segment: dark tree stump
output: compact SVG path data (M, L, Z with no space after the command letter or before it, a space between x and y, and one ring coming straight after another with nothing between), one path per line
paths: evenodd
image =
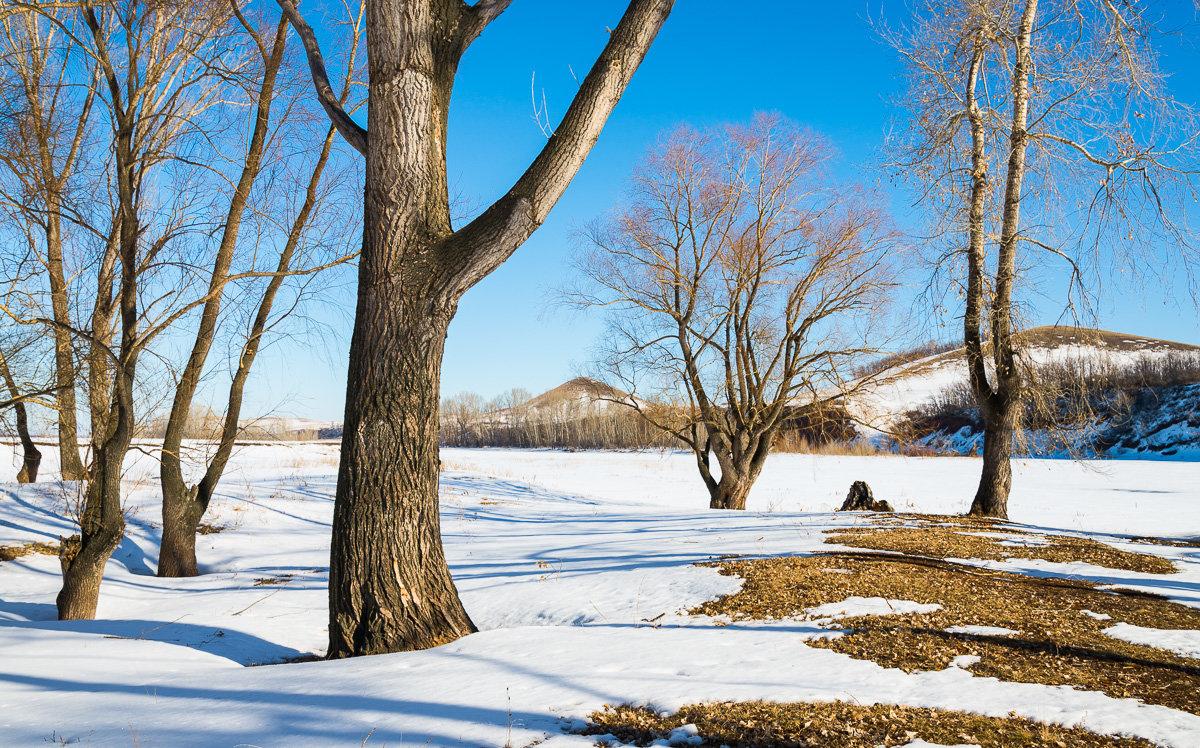
M894 511L888 502L883 500L875 500L871 489L865 481L855 481L852 485L845 501L838 511L861 511L890 512Z

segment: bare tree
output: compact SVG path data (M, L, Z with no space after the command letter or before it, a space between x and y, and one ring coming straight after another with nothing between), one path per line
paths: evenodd
M0 161L12 182L0 190L0 197L37 231L29 236L33 256L45 273L50 309L55 324L49 331L54 340L58 438L62 479L79 480L85 476L80 452L76 397L78 382L65 245L69 186L78 167L85 144L95 96L94 66L66 26L72 13L51 8L43 12L18 7L0 17L0 61L15 82L5 102L6 116L12 117L12 129L0 148ZM80 65L85 71L81 81L71 70Z
M342 136L366 158L363 248L359 266L359 296L350 356L343 443L332 534L328 657L340 657L438 646L475 630L459 599L444 558L438 516L438 464L439 386L444 340L462 294L504 262L543 221L585 159L673 5L673 0L632 0L546 146L508 193L459 230L452 228L445 152L450 96L459 62L471 43L509 6L510 0L369 0L366 7L367 56L369 63L369 135L336 101L315 36L292 0L278 0L305 44L318 98Z
M206 460L204 473L196 484L188 485L183 474L182 447L197 390L213 343L244 216L250 209L250 201L270 140L283 137L278 126L272 139L271 112L276 96L276 80L283 63L288 24L282 16L270 41L265 40L235 7L236 19L253 41L261 58L257 88L249 97L253 112L251 132L239 176L229 198L228 218L224 221L209 280L209 292L202 306L190 355L180 372L164 434L160 470L163 499L163 533L158 575L166 577L194 576L198 573L195 546L197 530L231 456L237 435L245 386L272 318L273 305L286 278L313 271L292 264L322 198L322 182L334 143L335 131L330 128L320 146L305 185L303 201L287 228L273 273L258 299L248 334L240 347L226 400L227 405L218 433L215 452ZM338 104L345 105L351 90L351 77L347 76ZM359 36L355 33L349 64L352 70ZM281 197L273 191L258 200L275 200ZM354 28L360 25L361 11Z
M62 544L63 587L57 599L60 619L94 618L105 563L122 539L125 524L120 498L123 461L134 434L136 411L134 390L139 358L156 335L188 310L185 306L154 322L158 302L181 293L178 288L151 299L142 298L156 269L173 266L164 253L189 226L190 207L178 201L163 217L152 219L146 188L155 169L175 158L175 148L187 134L194 133L198 118L216 104L223 79L237 65L222 58L230 52L224 45L228 4L214 0L204 3L170 4L148 3L83 3L79 12L85 29L76 38L100 70L104 116L110 125L111 171L115 204L99 278L101 285L110 277L114 286L97 289L97 303L112 301L118 323L117 344L84 330L69 328L88 339L109 361L105 412L92 429L92 458L80 521L80 534ZM74 34L73 27L49 15L64 32ZM178 190L172 199L187 200L185 190Z
M611 309L609 348L602 367L634 396L651 388L651 401L684 400L685 407L654 407L641 397L618 399L690 447L714 509L742 509L789 412L800 405L813 409L847 394L854 365L874 350L862 335L891 283L884 256L893 245L885 217L855 191L820 187L832 149L825 141L776 117L763 115L747 126L729 126L713 134L681 129L640 170L629 203L611 220L590 231L591 249L581 265L590 287L572 298L580 304Z
M1130 265L1126 260L1169 245L1189 247L1190 238L1181 222L1194 195L1196 120L1191 110L1170 97L1153 49L1158 29L1152 12L1142 5L1101 0L923 0L905 29L884 32L908 65L911 87L906 100L912 127L897 143L901 173L915 178L949 245L938 266L950 268L963 300L963 330L970 381L985 426L981 481L971 507L971 513L1006 518L1011 481L1011 453L1030 382L1015 343L1020 288L1049 260L1064 263L1067 271L1066 309L1079 315L1102 288L1100 267Z

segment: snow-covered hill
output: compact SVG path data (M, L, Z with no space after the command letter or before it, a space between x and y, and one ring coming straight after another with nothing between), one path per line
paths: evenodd
M1050 439L1048 434L1029 433L1025 448L1032 453L1046 455L1071 453L1091 457L1121 457L1200 460L1200 377L1186 381L1182 381L1124 388L1101 399L1094 418L1063 439ZM937 450L968 454L977 452L982 440L977 415L970 409L957 409L948 403L968 380L962 347L900 363L870 375L872 380L847 401L847 408L865 437L880 439L902 427L918 424L917 443ZM1190 366L1200 373L1200 346L1100 330L1068 327L1038 327L1022 332L1018 337L1018 355L1025 364L1036 371L1058 366L1082 371L1129 372L1131 381L1136 381L1135 372L1152 371L1165 366ZM938 417L928 417L939 403L946 403Z

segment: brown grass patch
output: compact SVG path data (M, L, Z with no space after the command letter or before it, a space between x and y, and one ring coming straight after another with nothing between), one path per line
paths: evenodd
M672 730L687 724L695 725L706 746L793 748L835 746L847 748L869 748L905 745L919 738L932 743L945 744L973 743L986 748L1007 748L1011 746L1047 746L1143 748L1154 744L1140 739L1099 735L1079 728L1066 728L1038 723L1018 717L997 718L955 711L888 705L861 706L840 702L804 703L729 702L689 705L665 718L648 709L627 706L609 707L592 714L589 734L612 734L623 742L645 746L657 739L667 738Z
M200 535L207 535L220 533L227 529L227 527L222 525L215 525L207 523L200 523L197 527L197 533Z
M18 558L36 553L38 554L58 556L58 544L55 544L35 541L20 545L0 546L0 562L5 562L14 560Z
M852 528L827 535L826 542L861 548L940 558L1003 560L1008 558L1037 559L1059 563L1082 562L1107 568L1157 574L1175 574L1179 571L1171 561L1156 555L1122 550L1089 538L1032 533L1014 526L987 520L965 518L952 520L944 518L936 522L918 516L918 526L897 526Z
M805 615L805 609L855 596L888 598L940 604L942 609L932 613L844 618L837 623L851 630L845 636L808 643L910 672L945 669L959 655L978 655L982 660L969 668L972 673L1011 681L1077 686L1119 697L1128 697L1200 714L1200 663L1165 650L1128 643L1101 633L1117 622L1162 629L1200 629L1200 611L1145 593L1106 591L1080 580L1044 578L975 568L936 559L863 553L832 553L816 556L713 563L722 573L746 579L740 592L701 605L692 612L742 619L773 619ZM985 636L946 632L946 628L965 625L995 626L1019 632L1009 636ZM1109 617L1101 621L1084 611Z

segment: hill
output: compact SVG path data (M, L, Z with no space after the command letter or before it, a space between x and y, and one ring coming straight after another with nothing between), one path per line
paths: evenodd
M1056 423L1040 423L1048 414L1032 418L1021 451L1039 456L1078 455L1090 457L1141 457L1200 460L1200 346L1103 330L1048 325L1024 331L1017 336L1018 358L1034 376L1034 391L1061 419ZM901 433L909 440L937 451L968 454L977 452L982 440L981 423L970 396L962 346L915 357L895 356L897 362L863 374L873 379L846 404L862 436L882 441Z

